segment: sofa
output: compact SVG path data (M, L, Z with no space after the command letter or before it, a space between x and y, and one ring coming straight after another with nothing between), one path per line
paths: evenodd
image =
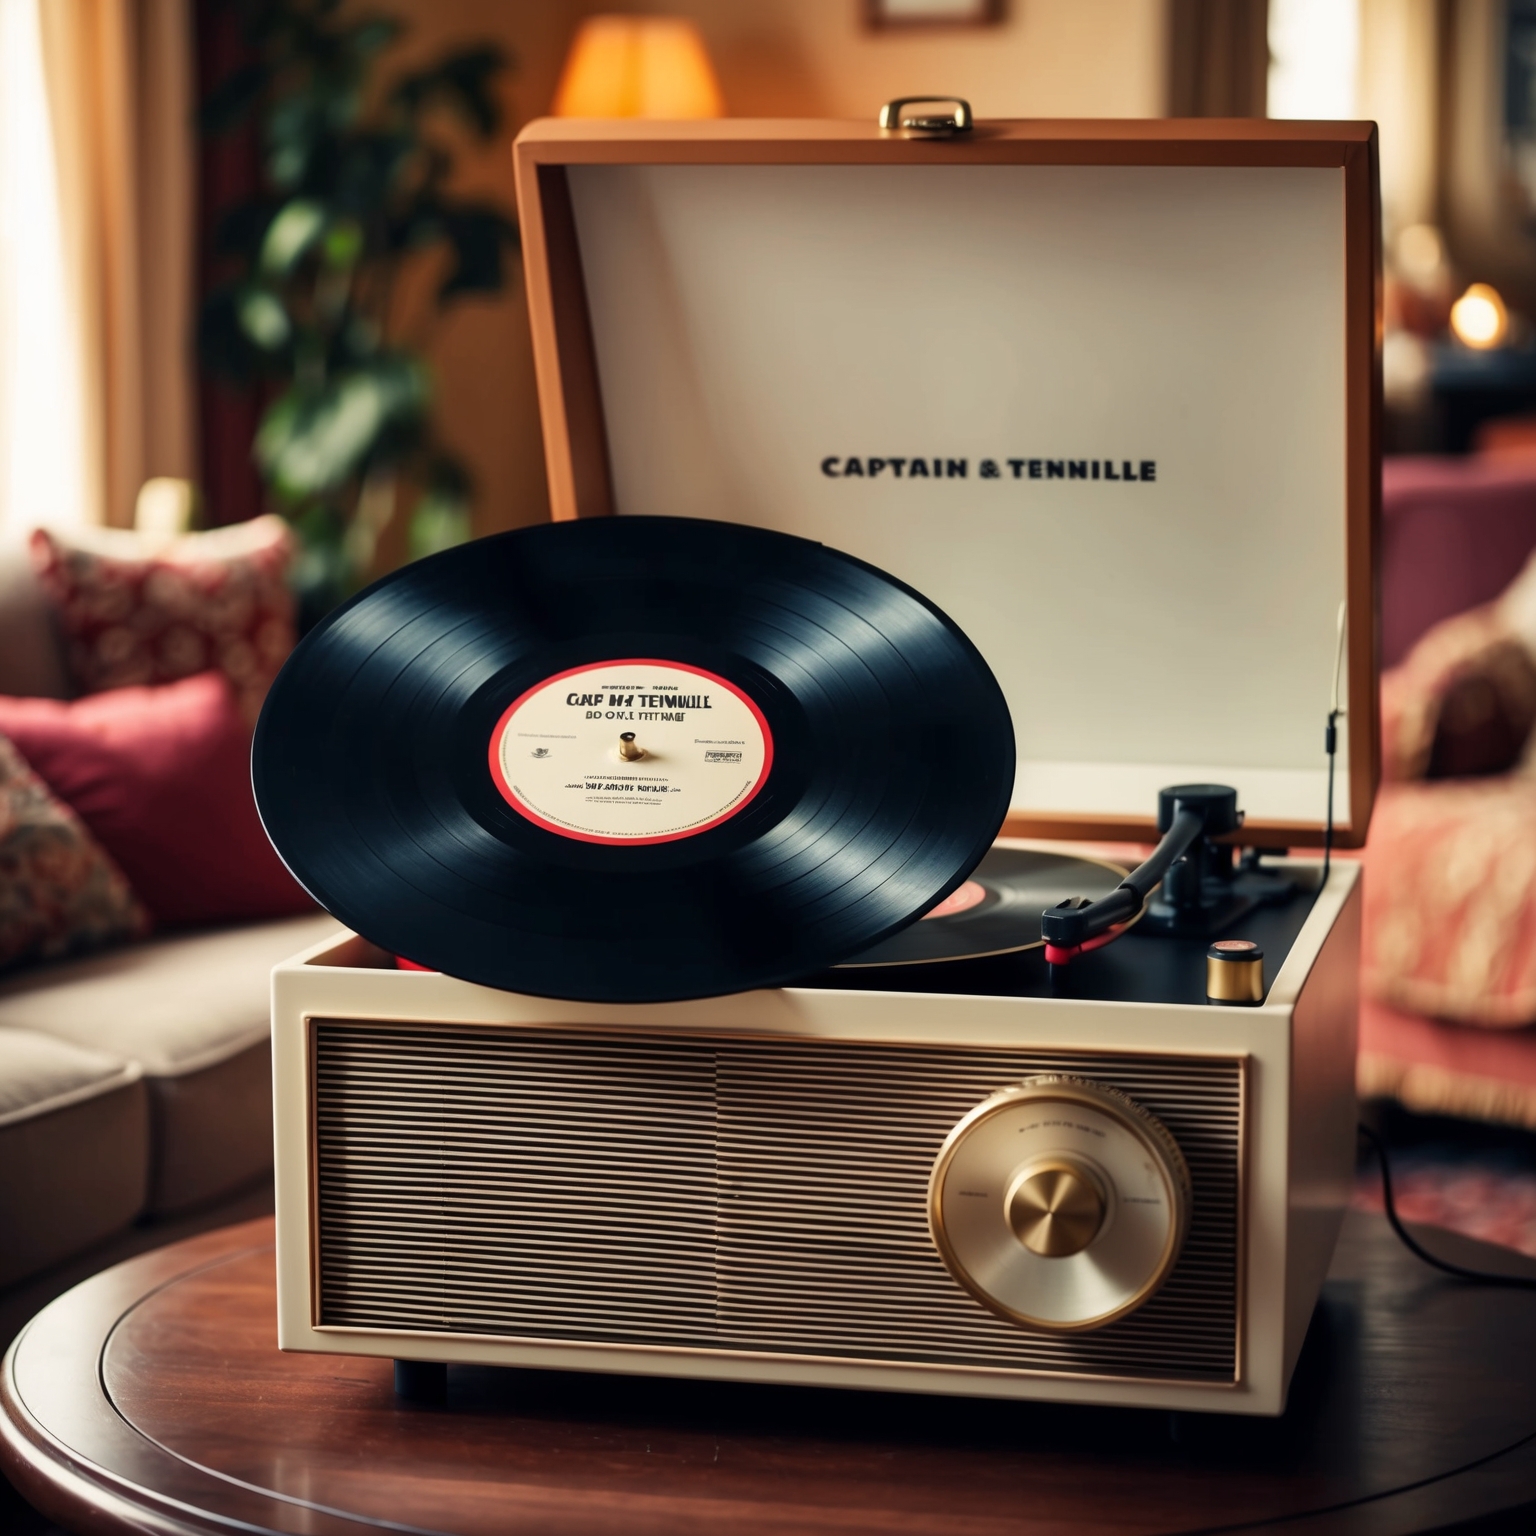
M0 1343L7 1341L34 1310L76 1279L137 1250L262 1210L270 1203L269 975L272 965L336 929L335 921L313 906L277 920L176 929L71 958L0 971ZM22 549L0 554L0 695L64 700L71 692L55 610Z
M1384 776L1364 857L1366 897L1358 1085L1362 1100L1393 1101L1409 1110L1536 1130L1536 559L1536 450L1504 456L1389 459L1384 467L1381 570Z

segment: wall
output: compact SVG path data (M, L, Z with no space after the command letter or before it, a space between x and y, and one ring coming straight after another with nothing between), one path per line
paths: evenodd
M515 127L547 109L566 48L582 16L598 10L684 14L697 19L717 64L729 111L739 115L872 117L885 99L922 90L954 91L969 98L980 116L1147 116L1162 111L1164 71L1164 0L1010 0L1005 22L985 29L866 31L859 0L676 0L649 5L623 0L605 5L563 0L513 7L500 0L388 0L387 8L409 21L412 31L398 58L421 57L469 39L494 38L519 57L519 69L507 87L508 141L488 148L461 139L460 188L513 204L514 188L508 145ZM439 376L444 434L473 467L478 483L476 530L485 533L536 521L547 515L541 442L522 288L494 301L463 301L436 326L428 350ZM404 304L424 317L428 298L419 282Z
M1163 110L1165 16L1161 0L1013 0L1001 25L970 29L901 28L872 31L863 26L861 0L676 0L672 5L620 4L611 8L639 11L665 8L697 19L718 65L729 111L738 115L819 115L872 118L884 100L925 90L954 91L968 98L980 116L1155 116Z

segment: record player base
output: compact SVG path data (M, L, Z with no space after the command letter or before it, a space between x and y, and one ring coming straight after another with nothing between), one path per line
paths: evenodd
M967 995L804 986L653 1006L578 1004L511 994L433 973L407 972L355 936L316 946L273 972L279 1344L295 1351L474 1364L1260 1415L1279 1413L1352 1186L1355 1151L1354 1059L1360 892L1357 866L1338 860L1317 896L1298 897L1291 938L1261 1007L1206 1005L1203 943L1194 945L1200 991L1177 1002L1085 995L1098 968L1085 964L1079 996ZM1190 1164L1189 1237L1160 1288L1084 1293L1123 1310L1074 1330L1026 1327L977 1303L943 1260L930 1215L930 1175L946 1137L987 1096L1041 1074L1104 1084L1160 1118ZM1045 1116L1030 1128L1103 1169L1118 1155L1083 1115ZM1315 862L1275 863L1315 881ZM1097 1286L1100 1271L1085 1261L1078 1282Z
M1523 1366L1536 1352L1536 1303L1529 1294L1470 1287L1431 1272L1400 1247L1381 1217L1350 1216L1282 1418L1260 1419L453 1366L446 1409L400 1402L388 1359L286 1354L276 1349L272 1225L263 1220L190 1240L109 1269L51 1304L17 1340L0 1376L0 1463L17 1488L53 1519L75 1532L281 1532L328 1536L378 1529L484 1536L534 1529L563 1536L827 1533L1165 1533L1213 1529L1390 1535L1436 1530L1530 1530L1536 1517L1536 1378ZM1536 1263L1436 1231L1425 1239L1460 1262L1536 1274Z

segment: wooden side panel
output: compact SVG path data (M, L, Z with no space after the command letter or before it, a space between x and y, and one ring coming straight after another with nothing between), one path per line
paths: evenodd
M519 154L516 161L519 214L522 226L532 332L553 519L609 515L613 512L613 496L602 402L580 253L567 177L563 165L537 165Z
M1346 229L1346 325L1349 349L1346 362L1348 510L1347 586L1351 620L1348 631L1348 668L1352 684L1350 702L1350 780L1348 788L1348 828L1337 837L1340 846L1359 847L1365 844L1380 772L1381 743L1377 683L1380 667L1380 612L1379 563L1381 499L1381 354L1383 327L1381 207L1378 144L1373 124L1368 142L1351 148L1345 159Z

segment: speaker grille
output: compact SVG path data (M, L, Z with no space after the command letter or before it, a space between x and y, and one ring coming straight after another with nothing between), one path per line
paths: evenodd
M321 1325L771 1352L1220 1383L1236 1379L1242 1064L1232 1059L1009 1049L491 1029L321 1020L314 1025ZM1068 1072L1117 1086L1162 1119L1182 1147L1194 1182L1191 1227L1180 1261L1160 1293L1130 1317L1088 1335L1033 1335L990 1314L949 1277L927 1231L926 1190L932 1163L953 1124L994 1090L1039 1072Z

